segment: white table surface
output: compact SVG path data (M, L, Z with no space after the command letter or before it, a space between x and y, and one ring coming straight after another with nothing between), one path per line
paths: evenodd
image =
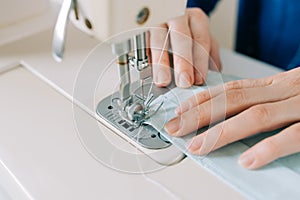
M189 159L184 160L178 164L147 175L135 175L123 173L113 170L96 161L85 149L78 138L74 122L72 103L67 99L72 97L73 84L80 64L89 52L97 43L96 41L70 26L68 33L67 49L65 60L58 64L51 58L51 47L52 29L46 29L24 38L0 46L0 70L14 66L21 66L7 72L0 73L0 91L1 97L0 112L0 199L73 199L200 199L244 199L241 195ZM247 78L254 78L267 76L280 72L276 68L222 48L221 55L225 73L231 74ZM126 147L126 142L117 137L112 138ZM100 55L104 57L110 55L110 50ZM87 114L82 112L88 120L95 120ZM118 77L111 77L112 82Z

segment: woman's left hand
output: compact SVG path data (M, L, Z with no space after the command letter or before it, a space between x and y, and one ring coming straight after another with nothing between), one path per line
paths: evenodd
M165 126L166 131L173 136L183 136L197 129L222 120L225 116L230 118L219 123L203 133L194 137L188 144L189 151L195 154L204 155L225 145L262 132L271 131L279 128L286 127L279 133L263 140L249 149L240 156L239 163L243 166L249 169L255 169L263 166L277 159L300 151L300 66L296 69L265 78L259 79L233 81L206 91L202 92L182 103L176 110L178 116L168 122ZM211 148L206 148L205 145L210 134L218 134L217 140Z

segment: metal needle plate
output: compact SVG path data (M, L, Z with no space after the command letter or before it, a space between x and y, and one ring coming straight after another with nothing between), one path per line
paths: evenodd
M96 110L97 114L111 125L142 146L149 149L160 149L169 147L171 144L157 131L149 125L142 125L138 127L135 127L122 118L119 113L119 110L113 105L112 100L119 97L118 92L105 98L99 102ZM155 98L162 94L168 92L173 86L166 88L158 88L153 84L151 92ZM141 88L139 82L136 82L131 85L131 91L138 96L142 93ZM144 88L146 95L151 87L151 78L150 81L144 84ZM143 103L141 99L135 97L134 101L139 101Z

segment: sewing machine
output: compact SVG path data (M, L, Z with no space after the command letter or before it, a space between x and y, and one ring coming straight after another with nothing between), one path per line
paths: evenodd
M164 1L163 3L159 1L137 0L126 1L114 0L91 1L69 0L64 0L55 27L53 38L53 56L56 61L61 62L63 58L67 33L67 23L70 18L77 28L94 37L100 41L104 41L111 36L108 42L111 46L112 52L116 57L116 64L119 74L119 91L107 97L99 102L96 111L100 118L99 120L111 129L136 146L156 161L165 165L170 165L176 163L184 158L184 154L179 151L155 129L148 125L142 123L151 117L159 109L161 105L155 106L151 104L154 99L170 90L175 85L173 84L166 88L159 88L153 85L151 64L146 51L150 48L148 30L152 26L159 25L170 19L184 14L186 5L186 0L177 0L172 9L166 11L163 5L169 5L173 3L173 0ZM92 8L100 6L107 7L111 11L110 16L114 16L109 19L106 13L101 12L96 14ZM135 69L138 75L137 81L133 79L131 69ZM128 9L129 12L123 12ZM153 152L160 152L153 154Z
M0 60L1 122L0 131L1 135L0 146L0 199L63 199L148 199L194 199L200 196L204 199L245 199L242 195L230 186L231 178L223 182L220 178L218 173L212 174L207 169L188 157L175 165L168 167L159 165L150 159L140 167L136 161L149 158L143 154L134 152L138 148L146 153L151 153L156 159L163 158L163 164L172 164L165 158L176 158L170 154L172 152L179 156L173 145L163 149L155 150L144 148L117 128L105 121L104 117L91 114L73 98L73 87L80 69L80 64L99 42L95 37L90 37L72 25L79 26L83 24L88 29L83 18L79 18L82 24L69 23L65 57L63 61L58 63L53 60L51 53L51 45L54 23L57 18L57 6L52 10L46 6L48 1L36 0L25 1L17 0L7 1L3 0L1 6L5 12L0 12L0 20L19 18L8 23L0 23ZM221 56L225 73L248 78L256 78L268 76L280 72L276 68L235 53L229 50L221 49ZM96 99L96 104L113 92L108 89L110 85L118 82L116 63L112 64L111 71L106 72L105 81L106 85L100 91L104 95ZM111 55L111 45L107 45L98 55L93 61L88 63L100 68L106 63L102 60L116 60L116 56ZM232 168L236 160L234 159L231 165L224 165L224 161L229 155L215 157L222 168L235 174L234 178L241 179ZM109 141L122 150L128 149L135 153L131 159L123 152L108 145ZM101 127L101 131L92 136L90 124ZM25 14L25 6L34 10L30 16ZM136 145L132 146L117 136L119 130L119 135ZM132 88L140 88L139 81L131 84ZM94 27L95 23L90 17L86 17ZM90 107L89 111L95 113L96 107ZM89 122L83 127L77 127L84 122ZM76 17L71 9L71 19ZM93 77L93 70L86 78ZM23 8L15 12L14 7ZM4 13L12 17L2 17ZM99 155L106 160L97 159ZM104 135L111 138L99 138ZM136 15L131 10L128 14ZM272 195L277 192L272 188ZM91 150L99 151L91 154ZM94 36L93 29L89 32ZM151 168L154 162L156 168ZM9 10L6 5L11 5ZM119 91L114 95L119 95ZM111 129L106 128L104 124Z

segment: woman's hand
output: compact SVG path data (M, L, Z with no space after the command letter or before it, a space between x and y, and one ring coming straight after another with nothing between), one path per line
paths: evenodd
M169 46L172 46L174 69L175 73L175 82L178 87L187 88L194 84L199 85L203 84L205 80L209 66L209 62L213 61L214 63L209 67L213 70L221 71L221 64L219 56L218 47L217 43L213 39L209 31L209 21L207 16L200 8L188 8L184 16L178 17L162 25L157 29L150 30L151 57L153 68L153 78L156 85L162 87L169 85L172 79L168 52Z
M243 153L239 159L239 163L246 168L253 169L261 167L269 163L278 158L286 156L300 151L300 67L293 70L262 79L246 80L233 81L206 91L202 92L182 103L176 110L178 117L171 120L166 124L165 128L168 133L175 136L183 136L197 129L222 120L225 116L230 118L217 124L202 134L196 136L189 142L188 147L191 152L195 154L202 155L228 144L262 132L271 131L279 128L286 127L279 133L263 140ZM211 144L211 137L217 139Z

